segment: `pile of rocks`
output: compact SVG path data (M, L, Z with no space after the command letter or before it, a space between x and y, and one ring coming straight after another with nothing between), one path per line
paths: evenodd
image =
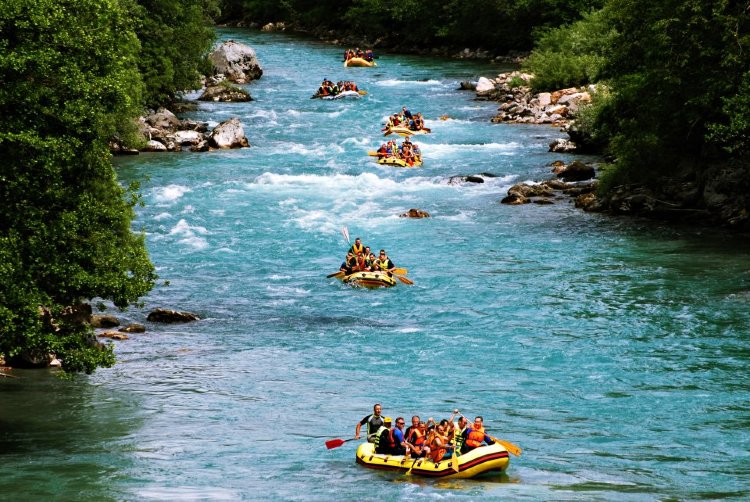
M139 118L139 128L146 144L140 151L149 152L176 152L185 149L198 152L220 149L248 147L249 143L240 120L233 118L221 123L209 132L207 123L190 120L181 120L169 110L162 108ZM263 72L253 48L231 40L223 43L208 56L214 72L204 80L205 88L198 101L251 101L251 96L247 91L233 84L243 84L261 77ZM110 150L115 154L137 154L140 150L128 149L115 137L110 143Z
M597 186L597 181L593 179L595 175L595 167L576 160L567 165L559 161L553 163L553 173L557 177L538 183L521 183L514 185L509 189L506 197L501 200L502 204L519 205L530 203L543 204L553 204L555 199L562 197L576 197L576 206L579 206L579 199L589 201L595 198L595 193Z
M493 122L506 122L540 124L549 124L555 126L565 126L574 118L581 105L591 103L591 93L596 92L595 87L562 89L554 92L532 93L529 83L533 76L519 71L499 74L495 79L481 77L476 85L477 98L503 102L498 109L498 114L493 118Z
M199 152L218 149L248 147L249 143L241 123L236 117L221 123L209 132L207 123L188 120L181 120L168 110L162 108L139 119L141 132L147 141L146 145L141 151L155 152L180 151L184 148Z

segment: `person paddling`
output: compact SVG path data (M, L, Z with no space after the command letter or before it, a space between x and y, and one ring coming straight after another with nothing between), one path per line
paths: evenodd
M483 417L477 416L472 424L464 431L463 435L465 439L461 451L462 453L466 453L485 444L490 445L495 443L485 432L483 425Z
M386 254L385 250L381 248L379 255L374 264L374 269L382 271L387 272L390 277L395 266L395 265Z
M373 406L373 413L365 417L357 424L355 432L355 439L360 439L361 429L363 425L367 425L367 441L375 444L376 433L384 424L384 420L381 414L382 412L382 405L378 403Z

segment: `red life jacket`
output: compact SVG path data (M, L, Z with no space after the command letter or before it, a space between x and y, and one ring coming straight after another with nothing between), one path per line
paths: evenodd
M391 450L395 449L396 445L396 441L394 435L394 428L391 428L389 432L388 439L389 441L388 446Z

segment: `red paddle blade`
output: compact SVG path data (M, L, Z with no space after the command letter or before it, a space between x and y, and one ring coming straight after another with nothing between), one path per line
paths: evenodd
M333 439L325 442L327 449L333 449L339 447L345 443L346 441L342 439Z

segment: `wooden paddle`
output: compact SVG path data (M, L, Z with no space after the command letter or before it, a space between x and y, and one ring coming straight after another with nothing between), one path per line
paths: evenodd
M399 275L393 274L395 277L403 283L409 285L413 285L414 283L413 281L405 277Z
M408 270L404 268L393 268L392 271L392 273L397 274L404 275L408 274Z
M367 91L363 90L359 90L358 92L359 94L365 96L363 95L367 95Z
M410 467L406 472L405 475L409 475L417 462L421 458L415 458L412 463Z
M326 441L325 445L326 445L327 449L332 449L337 448L341 446L347 442L355 439L357 438L350 438L345 440L343 439L338 438L336 439Z
M510 442L496 438L488 434L486 435L495 442L503 446L509 452L516 456L520 456L522 452L522 449L516 445Z
M496 438L490 435L485 432L485 436L486 435L495 442L501 445L509 452L516 456L520 456L522 452L522 449L516 445L510 442ZM463 418L469 421L463 414L459 413Z
M459 468L456 449L454 445L452 456L451 459L451 464L454 471L458 473L460 469Z
M368 156L370 156L377 157L381 155L376 151L368 151Z
M343 271L339 271L334 273L326 275L327 278L342 278L347 274Z

